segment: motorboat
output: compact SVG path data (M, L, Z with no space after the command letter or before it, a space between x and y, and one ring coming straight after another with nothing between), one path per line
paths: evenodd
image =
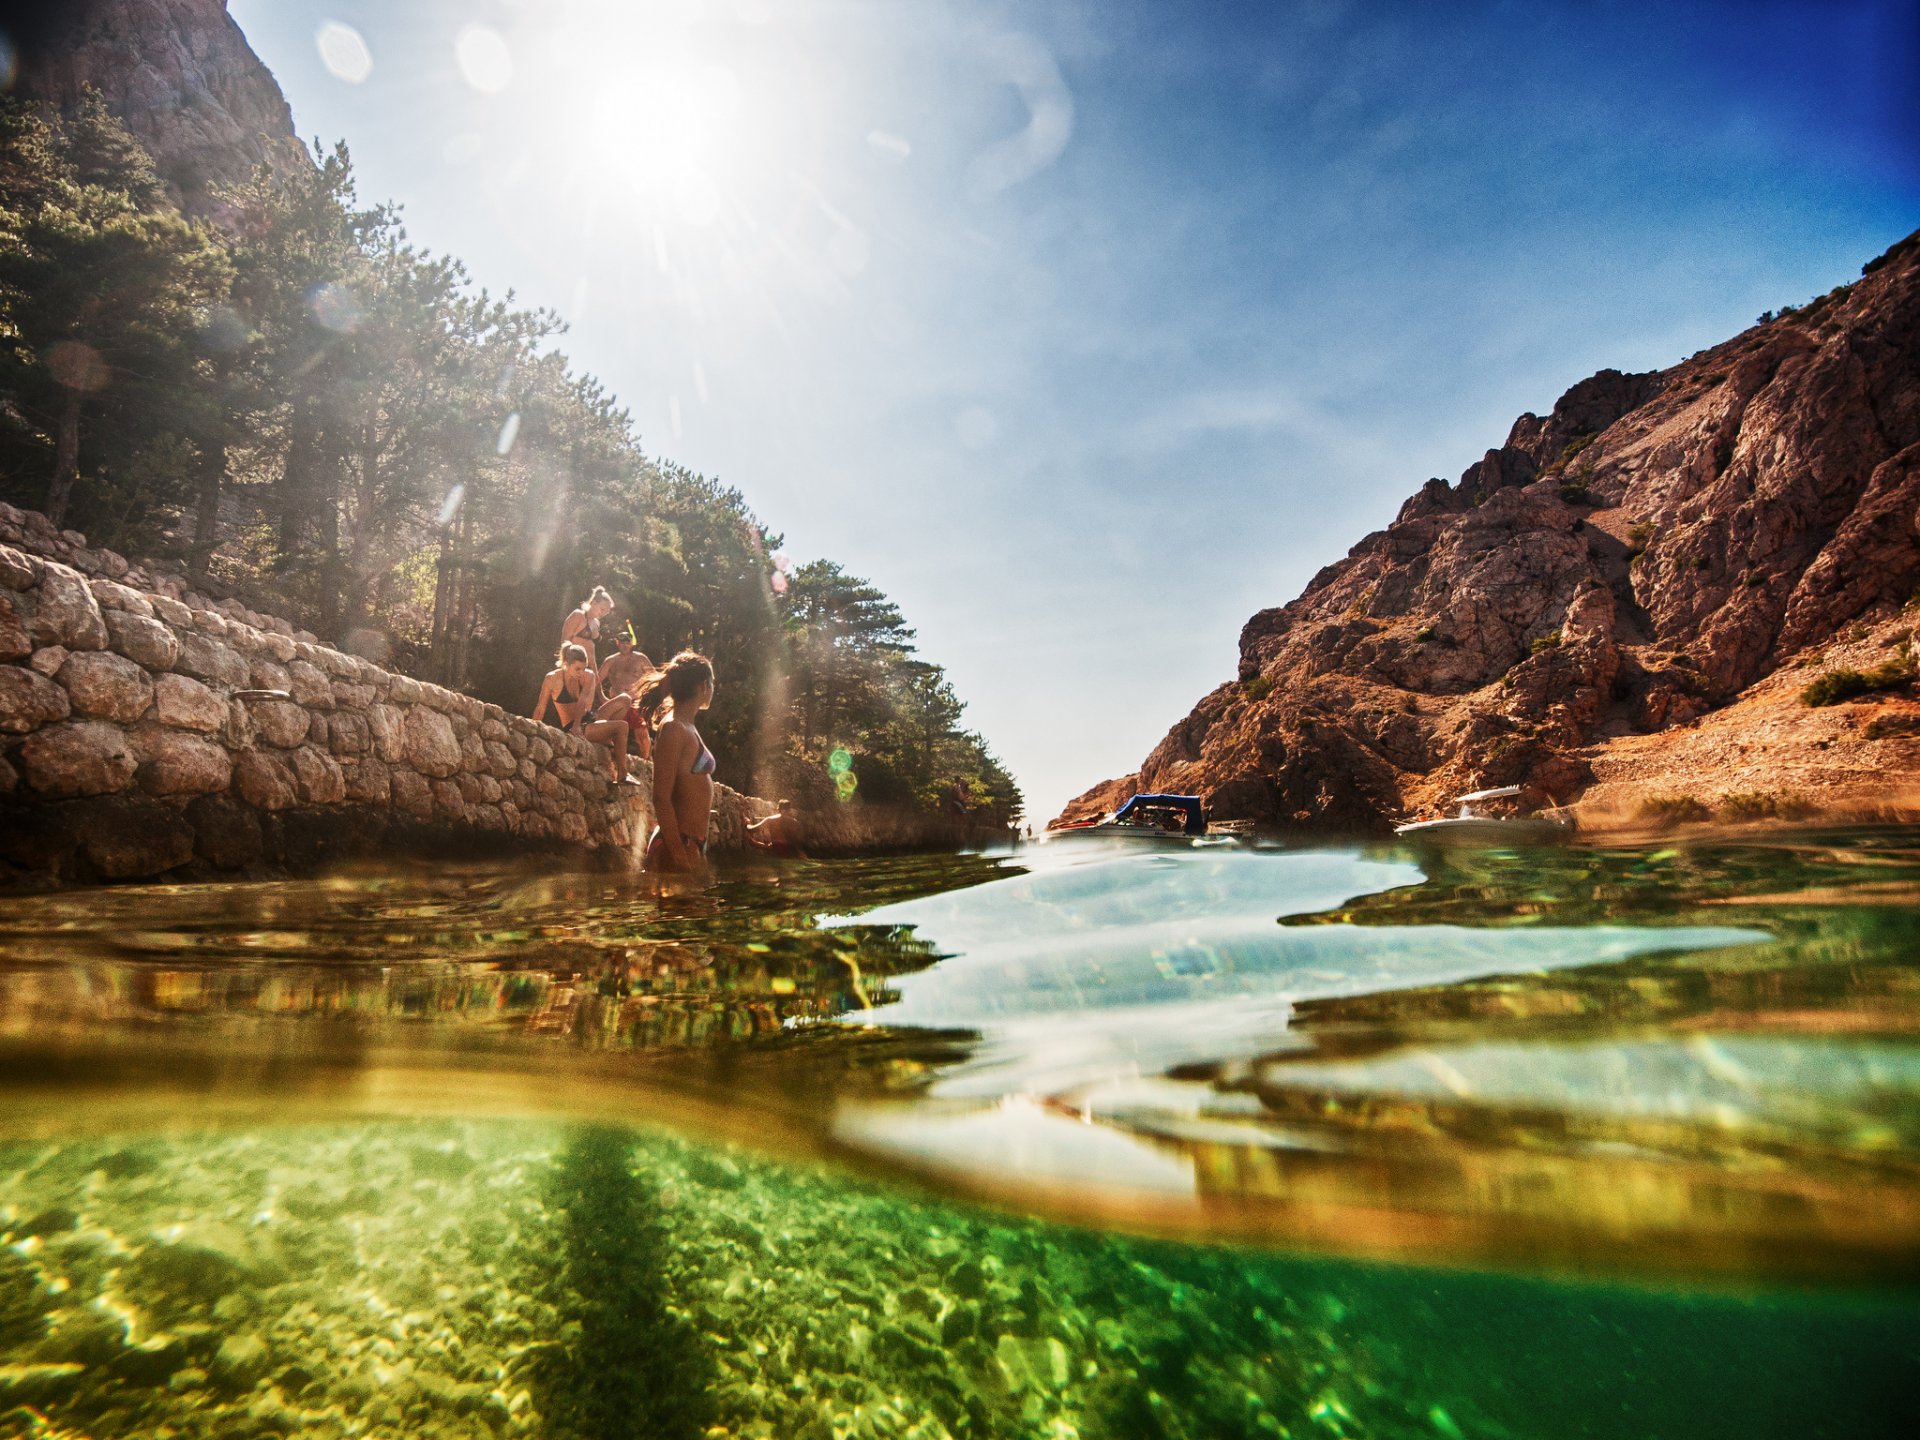
M1092 838L1167 844L1190 844L1209 841L1240 840L1252 827L1246 822L1209 823L1204 805L1199 796L1156 793L1137 793L1118 809L1103 817L1068 823L1048 830L1043 838L1049 841Z
M1513 817L1483 814L1477 808L1490 802L1515 799L1523 792L1518 784L1474 791L1457 797L1453 803L1459 807L1456 814L1441 818L1407 823L1395 827L1396 837L1439 843L1490 846L1508 846L1550 844L1567 838L1572 828L1569 822L1548 815L1536 814Z

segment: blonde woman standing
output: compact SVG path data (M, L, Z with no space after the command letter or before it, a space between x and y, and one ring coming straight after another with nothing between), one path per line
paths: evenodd
M576 644L586 652L589 669L597 669L598 664L595 645L600 635L601 623L613 608L612 598L604 587L596 586L589 597L570 613L562 623L561 645Z

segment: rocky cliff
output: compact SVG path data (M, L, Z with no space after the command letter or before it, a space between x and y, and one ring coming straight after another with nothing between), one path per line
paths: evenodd
M192 213L211 210L210 189L245 179L259 163L286 166L306 163L284 95L226 11L226 0L60 0L52 4L24 7L27 14L9 28L18 50L16 92L63 112L75 107L88 87L98 88L113 112L149 152L177 200Z
M1609 752L1697 722L1763 690L1795 708L1804 683L1762 685L1791 666L1813 678L1836 640L1912 673L1907 605L1920 585L1920 234L1865 266L1862 279L1655 374L1600 373L1572 387L1544 418L1528 413L1454 484L1430 479L1385 530L1367 536L1288 605L1255 614L1241 632L1239 677L1208 694L1131 775L1093 788L1070 804L1063 819L1095 813L1137 788L1203 793L1219 817L1371 830L1469 789L1519 783L1531 804L1567 803L1608 770ZM1920 775L1920 753L1905 721L1873 727L1864 723L1806 737L1850 774Z

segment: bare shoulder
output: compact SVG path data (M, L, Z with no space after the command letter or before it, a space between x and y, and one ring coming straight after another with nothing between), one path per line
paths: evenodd
M669 720L661 726L654 738L654 749L657 766L662 757L675 756L687 750L691 743L689 728L682 722Z

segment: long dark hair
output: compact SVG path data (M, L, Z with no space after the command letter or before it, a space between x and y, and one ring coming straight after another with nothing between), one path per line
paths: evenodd
M673 657L664 668L656 671L645 680L635 695L635 702L644 720L651 725L656 713L667 699L674 700L677 709L680 704L691 700L715 678L711 659L691 651L683 651Z

